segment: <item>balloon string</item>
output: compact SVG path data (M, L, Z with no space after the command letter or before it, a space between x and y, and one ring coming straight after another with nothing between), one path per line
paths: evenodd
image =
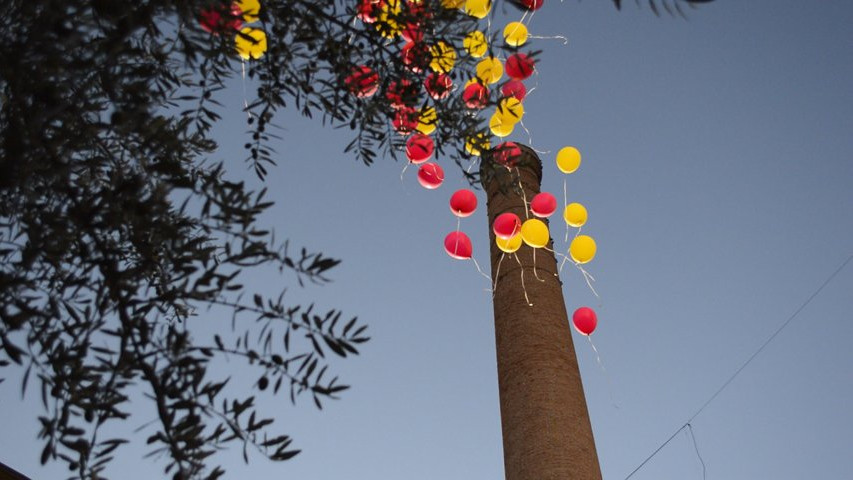
M556 39L563 40L563 45L567 45L569 42L568 38L562 35L548 36L536 36L530 35L529 38L534 39Z
M522 264L516 252L514 256L520 267L521 283L525 298L525 300L529 306L533 306L529 299L524 280L524 269Z
M592 292L596 297L600 299L600 297L595 290L591 282L595 282L595 278L584 269L581 265L576 263L576 267L580 270L583 275L585 281Z
M610 377L601 359L598 351L592 340L590 335L586 335L588 341L591 346L596 358L597 363L602 371L608 385L608 392L610 397L611 403L615 408L619 409L619 405L617 403L614 398L613 389L613 385Z
M706 466L704 461L699 451L698 446L693 430L692 424L688 422L687 425L689 434L692 440L693 446L702 467L703 479L704 480L706 479Z
M563 201L564 209L566 205L567 207L567 183L565 177L563 183L564 203ZM568 242L569 230L569 225L567 221L566 223L566 227L565 242Z
M251 113L249 112L249 108L247 98L246 78L246 74L245 61L241 58L241 79L243 95L243 100L244 110L247 114L247 118L251 120Z
M534 275L537 280L541 282L544 282L545 280L539 277L538 274L536 267L536 251L539 249L534 248L533 251L533 269Z
M483 272L475 258L475 257L472 256L470 257L479 273L488 280L490 285L492 284L492 279L490 276Z
M524 203L525 219L529 219L528 205L526 197L526 193L523 187L520 175L519 169L515 166L515 170L518 176L518 185L522 195L522 199Z
M549 248L546 246L547 247L543 247L543 248L556 256L562 257L564 261L568 258L567 256L561 253ZM556 272L555 271L554 276L558 276L559 274L560 273Z
M457 223L456 230L457 234L458 234L460 230L461 221L461 217L458 217L457 215ZM457 241L458 243L458 238L459 236L457 235Z
M533 145L532 133L531 132L525 125L523 121L524 120L519 120L519 122L527 134L528 136L528 145Z
M404 175L407 170L408 166L412 163L409 161L407 161L402 170L400 176L400 180L402 184Z
M502 263L503 259L507 255L503 252L500 258L496 269L495 278L493 279L492 298L494 298L497 286L497 283L499 279L500 270Z

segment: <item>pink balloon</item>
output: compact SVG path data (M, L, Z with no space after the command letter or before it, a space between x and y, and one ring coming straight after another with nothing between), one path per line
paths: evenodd
M485 107L488 103L490 91L487 87L475 81L466 87L463 92L463 99L467 107L473 109L480 109Z
M597 325L597 315L591 308L583 306L577 309L573 314L572 318L575 329L580 333L587 336L593 333Z
M419 164L425 162L431 158L434 152L434 141L430 136L419 133L415 133L406 140L406 154L408 159L414 164Z
M534 72L535 63L533 59L524 53L515 53L507 58L505 65L505 71L510 78L516 80L523 80L529 77Z
M493 222L493 230L496 236L503 239L509 239L516 235L520 231L522 223L519 217L512 213L509 212L498 215Z
M547 192L541 192L533 197L530 206L531 211L536 217L545 218L550 216L557 210L557 200L553 195Z
M433 99L437 100L445 98L449 95L453 85L451 78L447 75L433 72L429 75L424 82L427 92Z
M445 251L453 258L463 260L471 258L473 249L471 241L467 235L460 231L455 231L448 234L445 238L444 243Z
M438 164L432 163L425 163L420 166L418 173L418 181L424 188L431 189L436 189L441 185L444 179L444 173L442 168Z
M514 167L518 162L521 156L522 152L519 146L514 142L508 141L500 144L492 151L492 157L495 162L508 168Z
M400 107L397 111L392 122L393 129L402 135L407 135L416 129L418 125L419 112L413 108L409 107Z
M459 217L468 217L476 210L477 204L477 199L475 194L471 190L465 189L459 189L450 197L450 209L453 214Z
M421 73L429 65L430 57L429 47L424 42L414 42L410 41L402 48L401 53L403 62L409 70L415 73Z
M349 76L345 77L345 84L349 91L358 97L363 98L369 97L377 92L379 85L379 75L366 65L354 66Z
M537 10L544 5L544 0L516 0L516 2L526 9L531 10Z
M521 81L517 80L510 80L501 87L501 92L504 97L513 97L519 100L519 101L523 101L526 96L527 91L525 85Z

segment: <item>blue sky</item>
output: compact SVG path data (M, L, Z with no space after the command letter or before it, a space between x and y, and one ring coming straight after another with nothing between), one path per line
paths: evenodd
M523 119L545 164L544 188L561 198L564 177L571 199L585 203L591 216L584 232L596 237L600 251L588 269L597 278L599 326L593 337L608 373L601 371L587 342L574 338L604 479L621 480L688 419L753 352L853 253L853 6L849 1L721 0L690 13L688 21L655 15L628 2L619 13L606 1L551 1L531 20L531 35L565 35L570 42L540 39L530 45L544 50ZM503 474L492 312L487 283L470 262L453 261L442 250L443 236L457 226L446 204L451 192L464 186L460 175L447 163L448 180L436 192L421 189L411 168L399 179L403 164L383 160L368 169L343 152L349 132L324 129L318 123L284 115L280 162L267 181L276 204L267 219L279 234L344 260L329 286L290 290L293 301L316 300L322 307L338 307L367 321L373 338L361 356L338 365L338 372L354 388L320 413L307 401L294 409L285 398L263 400L303 453L291 461L276 465L256 456L244 467L239 449L224 454L230 478L377 479L498 479ZM709 479L849 479L853 438L853 314L853 265L848 265L693 422L693 428ZM37 395L20 400L17 382L12 377L0 387L0 460L36 478L60 478L62 467L38 467ZM633 479L702 479L701 467L688 437L683 431L636 475ZM235 176L252 178L242 164L243 116L238 112L242 94L237 84L222 129L222 159L234 167ZM159 478L162 465L128 450L115 463L113 478ZM480 264L487 263L487 225L483 208L462 222ZM598 303L573 268L563 274L568 310ZM563 145L577 145L585 158L579 171L565 178L552 162ZM154 417L141 399L139 418L126 427L131 430ZM518 128L511 139L527 143L528 135ZM257 288L279 281L259 275Z

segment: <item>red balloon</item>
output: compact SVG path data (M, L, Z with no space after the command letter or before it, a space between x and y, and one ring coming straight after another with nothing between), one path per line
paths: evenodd
M495 162L508 168L514 167L518 162L522 153L521 148L514 142L509 141L499 144L492 152L492 157Z
M357 9L357 17L365 23L375 23L385 3L384 0L377 1L373 0L360 0Z
M410 42L420 42L424 39L424 34L419 24L417 23L407 23L406 27L401 31L401 36L405 41Z
M543 6L545 0L515 0L516 3L520 5L520 6L529 10L537 10Z
M418 181L424 188L431 189L436 189L441 185L444 179L444 173L442 168L438 164L432 163L425 163L420 166L418 173Z
M425 162L431 158L434 152L434 141L430 136L419 133L415 133L406 140L406 154L408 159L414 164L419 164Z
M402 79L399 81L391 81L388 86L385 94L390 103L391 107L395 109L399 109L413 105L418 102L419 86L406 79Z
M350 92L358 97L363 98L370 97L378 90L379 84L379 75L366 65L362 65L353 67L350 75L345 78L345 85Z
M407 135L416 129L418 125L419 112L413 108L409 107L403 107L398 109L392 122L393 129L403 135Z
M477 199L475 194L471 190L465 189L459 189L450 197L450 209L453 214L459 217L468 217L476 210L477 204Z
M517 80L510 80L501 87L501 92L504 97L514 97L520 101L523 101L526 96L527 91L525 85L521 81Z
M471 258L473 249L470 238L464 233L460 231L455 231L448 234L445 238L444 243L445 251L453 258L463 260Z
M488 88L478 82L474 82L466 87L463 92L463 99L467 107L473 109L479 109L483 108L488 104L489 94L490 93Z
M221 32L227 30L239 30L242 26L242 11L237 3L232 3L230 7L230 11L226 14L224 5L218 8L210 8L201 11L199 21L203 30L217 35Z
M429 64L431 59L428 46L422 42L414 42L410 41L401 49L402 58L404 65L406 65L409 70L415 73L420 73L424 71Z
M535 62L531 57L523 53L516 53L507 58L505 65L505 71L510 78L516 80L523 80L529 77L534 72Z
M519 217L512 213L508 212L500 214L496 217L493 223L493 231L497 237L507 240L519 233L521 228L522 223Z
M433 99L437 100L445 98L449 95L453 85L451 78L447 75L433 72L429 75L424 82L427 92Z
M587 336L593 333L597 325L597 315L591 308L583 306L577 309L573 314L572 318L575 329L580 333Z
M545 218L550 216L557 210L557 200L553 195L547 192L541 192L533 197L530 206L531 211L536 217Z

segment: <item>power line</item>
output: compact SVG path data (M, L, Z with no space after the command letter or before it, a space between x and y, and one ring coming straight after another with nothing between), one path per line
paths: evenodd
M690 428L692 436L692 428L691 423L758 355L779 333L789 325L792 321L848 264L853 258L851 254L796 310L781 325L716 391L693 415L664 442L632 471L624 480L628 480L669 443L673 440L677 434L686 428ZM704 470L704 460L703 463L703 472Z

